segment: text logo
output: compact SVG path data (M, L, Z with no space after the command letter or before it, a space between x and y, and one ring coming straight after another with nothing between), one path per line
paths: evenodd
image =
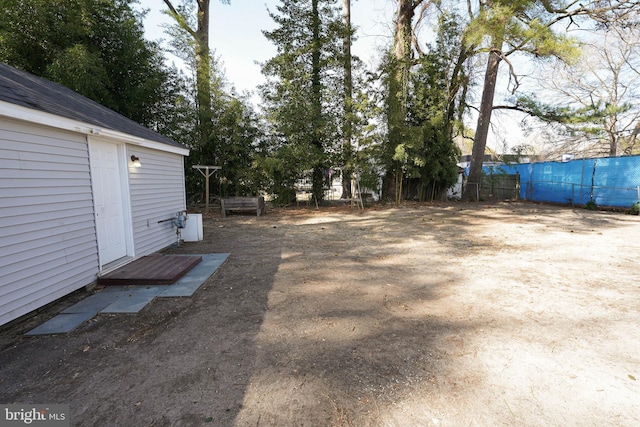
M43 427L70 427L69 405L51 404L7 404L5 405L0 405L0 427L30 426Z

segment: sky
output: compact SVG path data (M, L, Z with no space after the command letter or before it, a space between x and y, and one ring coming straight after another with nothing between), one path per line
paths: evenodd
M260 63L276 55L275 46L263 36L262 31L274 29L275 25L269 15L267 8L275 12L280 0L231 0L231 4L224 4L217 0L212 0L210 14L210 45L221 62L227 78L239 93L253 90L265 80L260 71ZM358 56L367 64L377 64L380 50L375 48L385 46L389 43L392 32L391 25L396 7L394 0L352 0L352 25L357 27L356 40L352 49L354 54ZM162 0L139 0L140 7L150 10L144 22L146 37L151 40L164 39L168 38L160 24L170 22L170 18L160 12L167 8Z

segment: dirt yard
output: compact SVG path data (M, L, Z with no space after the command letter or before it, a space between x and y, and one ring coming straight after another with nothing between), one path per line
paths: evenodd
M621 214L527 204L453 204L449 205L408 205L398 208L337 208L272 210L260 218L247 215L205 217L205 240L169 251L188 253L230 252L228 260L192 298L155 300L137 315L101 315L68 335L27 337L20 335L83 296L81 291L53 305L35 317L3 328L0 335L0 403L69 403L74 426L582 426L640 426L640 217Z

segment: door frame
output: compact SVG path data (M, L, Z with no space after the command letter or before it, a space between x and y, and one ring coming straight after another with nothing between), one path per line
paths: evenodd
M91 176L94 176L92 168L91 157L91 145L103 143L116 145L118 174L120 178L120 189L122 210L124 229L126 254L124 258L128 259L135 256L134 245L130 193L128 166L128 162L126 156L126 147L124 143L96 137L88 136L87 138L88 146L89 164ZM96 240L100 273L104 270L105 266L118 260L112 261L104 263L103 256L100 252L100 245L94 213L94 228L96 226ZM94 208L95 213L96 208L96 199L94 193L95 189L92 177L91 189Z

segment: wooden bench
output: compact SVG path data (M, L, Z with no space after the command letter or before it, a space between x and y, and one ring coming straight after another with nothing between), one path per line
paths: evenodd
M261 197L241 197L221 198L221 204L222 216L226 218L227 212L233 212L231 211L242 212L256 212L257 216L260 216L266 212L264 197L260 196Z

